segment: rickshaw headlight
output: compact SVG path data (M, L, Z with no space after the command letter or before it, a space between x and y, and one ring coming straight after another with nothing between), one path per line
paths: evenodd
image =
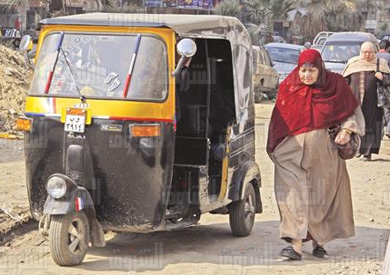
M48 181L46 187L46 189L49 195L56 199L58 199L64 196L67 190L67 188L66 181L63 179L59 177L51 177Z

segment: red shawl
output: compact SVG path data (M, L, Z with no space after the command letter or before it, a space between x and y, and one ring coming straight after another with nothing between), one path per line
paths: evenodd
M353 94L348 84L341 75L327 71L324 66L320 53L313 49L303 50L298 61L298 65L281 84L278 91L277 100L271 118L268 137L267 148L267 153L272 153L277 145L287 136L292 136L317 129L327 128L335 124L342 122L352 115L359 103ZM300 67L308 63L319 69L319 77L315 84L311 85L306 85L300 80L298 72Z

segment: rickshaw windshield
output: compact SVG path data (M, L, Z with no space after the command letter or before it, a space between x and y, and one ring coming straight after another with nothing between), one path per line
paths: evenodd
M43 94L74 97L82 95L88 98L124 98L132 100L159 101L166 98L168 89L168 80L167 51L164 42L156 36L131 34L132 35L62 33L51 33L44 39L37 62L31 87L30 94L43 95Z

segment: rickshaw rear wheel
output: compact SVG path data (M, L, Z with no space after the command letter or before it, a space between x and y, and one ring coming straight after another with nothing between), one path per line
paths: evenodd
M89 239L89 227L88 220L84 211L79 211L66 214L67 215L57 215L51 216L51 220L49 232L49 244L52 257L55 263L61 266L72 266L81 264L87 252Z
M255 193L252 183L248 183L244 191L245 192L243 200L231 202L230 206L229 219L230 225L233 235L242 237L247 236L250 234L254 224L256 204Z

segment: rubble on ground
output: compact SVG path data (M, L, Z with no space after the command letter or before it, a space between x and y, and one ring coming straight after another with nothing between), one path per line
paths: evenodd
M25 65L23 54L19 52L6 47L7 46L0 45L0 133L14 134L18 134L14 128L14 121L17 116L22 114L24 110L25 99L31 80L33 71Z

